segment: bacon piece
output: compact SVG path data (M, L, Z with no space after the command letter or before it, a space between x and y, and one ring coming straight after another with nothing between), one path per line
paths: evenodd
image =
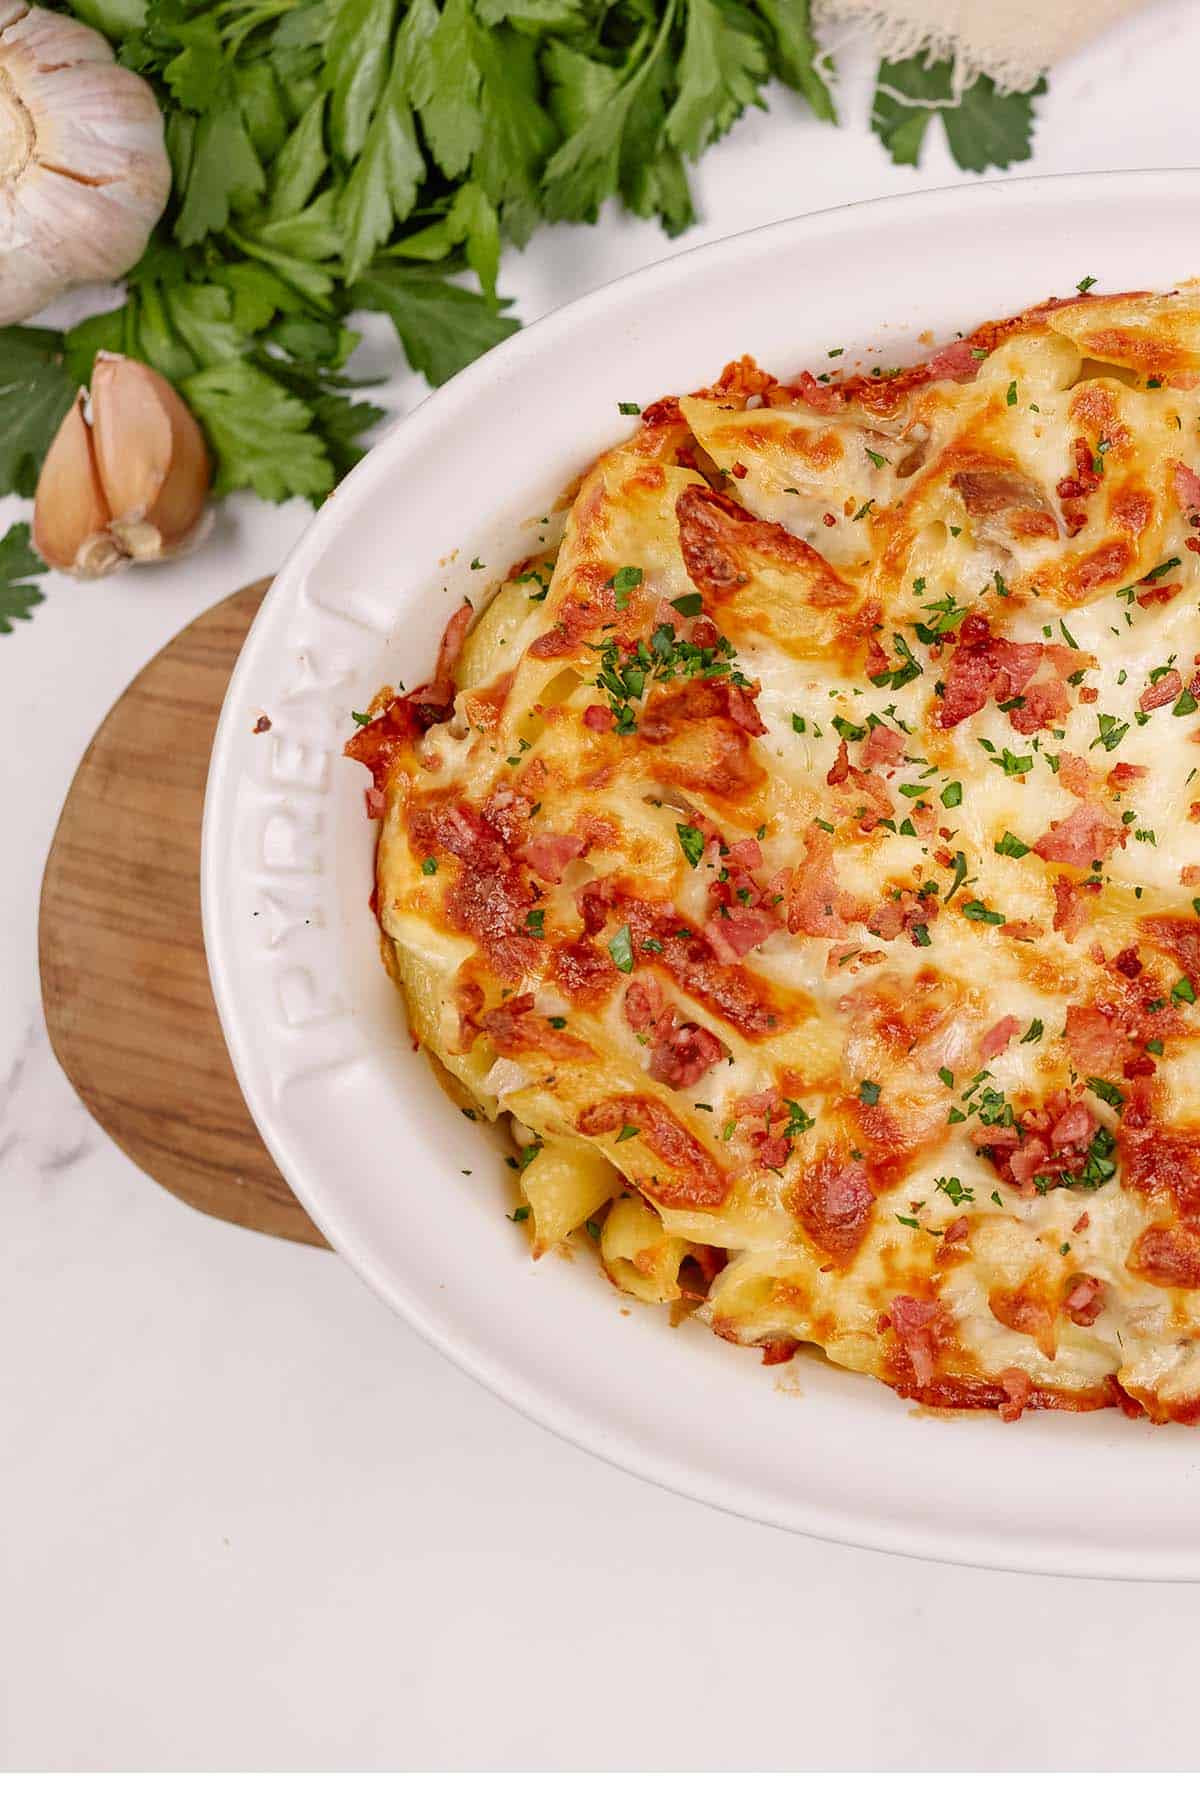
M1120 791L1144 778L1148 772L1148 766L1119 761L1109 771L1105 779L1107 784Z
M930 379L952 379L961 383L975 380L983 359L974 356L972 340L964 338L942 347L925 363L925 370Z
M666 1004L661 986L652 976L644 975L630 980L623 997L622 1008L626 1020L635 1033L645 1033L650 1031Z
M863 770L851 767L849 773L851 785L866 795L871 803L865 810L859 823L862 830L867 831L874 829L881 819L894 817L895 806L883 777L870 770Z
M365 792L365 806L367 817L373 820L377 820L383 817L386 809L386 795L383 789L373 784Z
M1064 644L1044 644L1043 653L1049 660L1058 676L1065 680L1090 668L1098 667L1097 658L1092 654Z
M586 706L583 712L583 723L588 729L601 734L608 733L612 728L614 721L613 714L608 707L596 703Z
M729 964L740 962L749 952L763 943L777 927L777 919L756 908L740 905L734 905L713 916L704 927L704 935L722 963Z
M665 1104L656 1098L623 1093L587 1105L576 1119L577 1130L589 1137L618 1133L625 1125L636 1129L645 1147L678 1176L677 1180L655 1185L655 1201L659 1206L712 1210L723 1205L726 1178L708 1151L685 1128Z
M939 701L937 724L946 730L978 712L993 694L1001 703L1020 694L1036 669L1043 647L993 637L986 619L974 613L962 621L958 642L946 669L943 693ZM1034 707L1043 712L1050 703L1058 704L1061 683L1053 681L1042 685L1047 690ZM1010 722L1016 723L1020 708L1009 714Z
M1181 510L1188 514L1200 511L1200 477L1187 465L1180 461L1176 461L1171 464L1173 485Z
M1200 981L1200 920L1180 918L1168 915L1160 915L1142 919L1140 927L1142 933L1174 959L1193 983Z
M1140 695L1139 706L1141 711L1148 712L1173 703L1181 693L1183 685L1182 678L1178 670L1170 669L1144 689Z
M786 1196L787 1204L814 1243L841 1266L848 1264L856 1253L868 1228L875 1199L862 1164L843 1157L831 1150L825 1150L804 1166L798 1183Z
M735 841L730 845L724 861L731 870L750 873L762 867L763 857L761 846L756 838L749 837Z
M988 642L988 651L991 659L1000 672L996 685L996 698L1002 702L1023 691L1038 667L1043 651L1042 645L1035 643L1025 643L993 637Z
M983 464L972 469L960 470L951 477L950 485L958 491L981 540L1003 545L1007 539L1058 539L1059 527L1048 497L1038 484L1015 468L1001 464Z
M1096 468L1092 449L1086 438L1081 436L1074 440L1073 448L1074 473L1058 482L1056 492L1063 503L1063 516L1068 536L1076 536L1086 522L1086 508L1071 503L1088 498L1099 486L1102 479L1101 471Z
M1055 1187L1063 1177L1075 1179L1086 1165L1091 1144L1098 1128L1096 1120L1074 1091L1065 1090L1051 1096L1040 1110L1023 1112L1020 1119L1021 1137L1016 1149L1002 1144L983 1147L1002 1179L1011 1182L1029 1197L1034 1193L1035 1176L1042 1187Z
M1076 1102L1066 1107L1050 1128L1050 1144L1055 1151L1085 1150L1094 1136L1096 1127L1094 1120L1086 1105L1081 1102Z
M596 1053L586 1041L565 1030L554 1029L548 1017L533 1012L534 997L528 994L516 996L481 1016L480 1025L503 1056L516 1057L523 1053L543 1054L555 1061L584 1062L597 1060Z
M827 773L826 780L828 786L833 787L845 784L850 774L850 765L847 744L845 740L840 740L837 753L833 764Z
M830 414L842 410L845 405L845 398L838 387L820 382L807 370L803 370L794 379L791 385L805 403L821 413Z
M767 728L758 711L755 701L755 695L741 685L730 683L728 687L727 704L727 715L731 721L750 736L755 737L765 735Z
M1180 881L1182 885L1192 886L1200 884L1200 864L1190 863L1183 866L1180 871Z
M1055 721L1069 715L1072 695L1065 683L1056 677L1031 685L1023 694L1023 704L1009 713L1009 722L1021 735L1029 735L1046 728Z
M900 1294L889 1302L889 1312L893 1328L908 1357L916 1383L921 1387L930 1381L935 1369L936 1344L933 1328L940 1318L941 1309L938 1301L926 1301Z
M984 1033L979 1043L979 1057L982 1065L1003 1052L1012 1036L1019 1028L1019 1019L1013 1015L1006 1015Z
M1032 847L1034 853L1047 862L1056 861L1084 868L1105 857L1115 845L1123 843L1128 834L1125 827L1115 822L1101 807L1090 801L1084 801L1063 820L1053 822L1050 828L1037 839Z
M944 1246L957 1244L965 1240L969 1234L969 1225L967 1217L961 1216L954 1219L945 1230L942 1241Z
M1073 1322L1084 1327L1092 1325L1105 1306L1105 1295L1104 1284L1095 1278L1084 1276L1073 1282L1065 1298L1064 1305Z
M903 735L888 726L872 725L864 750L864 761L869 768L896 766L905 759L905 741Z
M988 1297L989 1309L998 1322L1008 1329L1031 1338L1048 1360L1054 1360L1056 1353L1054 1311L1044 1297L1024 1284L1012 1290L993 1290Z
M1061 932L1068 941L1073 943L1079 932L1089 922L1089 911L1086 901L1086 886L1076 885L1069 877L1061 874L1055 878L1053 886L1055 910L1053 920L1053 928Z
M659 1025L649 1064L649 1071L652 1077L677 1090L687 1089L696 1084L714 1064L722 1060L726 1054L725 1048L712 1032L691 1021L672 1022Z
M1069 1005L1066 1013L1065 1036L1072 1063L1081 1073L1102 1076L1117 1075L1121 1070L1122 1060L1128 1052L1129 1039L1109 1007L1091 1005Z
M1028 1374L1014 1367L1000 1371L996 1379L1006 1395L1006 1401L998 1407L998 1415L1004 1422L1014 1422L1020 1419L1033 1394L1033 1384Z
M790 878L788 897L788 928L793 934L802 933L807 936L841 938L846 923L865 918L868 908L839 888L835 877L832 846L829 834L813 824L808 828L805 838L805 856Z
M439 645L432 688L449 687L452 694L454 688L453 671L461 653L463 644L474 615L470 602L464 602L451 616L444 629Z
M547 833L537 833L517 853L544 880L558 884L568 864L583 854L586 846L584 840L578 836Z
M1200 1288L1200 1234L1184 1224L1146 1227L1134 1243L1126 1260L1127 1269L1154 1285L1194 1290Z
M1091 795L1095 784L1096 777L1086 759L1069 751L1061 751L1059 755L1058 779L1061 786L1078 798L1085 799Z
M872 634L868 640L865 662L865 673L869 679L885 673L890 669L890 661L877 635ZM833 515L829 515L826 522L831 526L835 521Z

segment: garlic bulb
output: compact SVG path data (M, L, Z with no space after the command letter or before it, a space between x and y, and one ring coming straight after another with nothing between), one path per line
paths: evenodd
M126 272L142 253L170 192L170 169L164 146L162 117L150 87L136 74L117 65L102 35L72 18L15 0L0 0L0 326L23 320L70 287L83 282L113 280Z
M132 359L101 351L93 367L89 420L86 394L82 390L59 429L43 463L35 498L32 541L46 563L84 579L105 575L126 562L156 561L183 553L200 540L209 517L205 504L211 477L210 459L199 426L173 387L155 371Z

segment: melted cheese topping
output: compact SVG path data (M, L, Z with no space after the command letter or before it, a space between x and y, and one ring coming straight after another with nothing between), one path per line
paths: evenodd
M803 1342L933 1405L1085 1408L1118 1403L1164 1420L1200 1413L1200 707L1200 297L1187 287L1167 296L1085 297L983 327L922 367L874 380L777 382L743 359L705 394L660 403L583 477L556 554L516 570L460 646L451 631L432 686L389 706L348 747L371 768L381 827L377 901L388 963L405 987L415 1031L462 1101L512 1120L535 1254L589 1221L609 1276L644 1300L692 1299L717 1333L782 1360Z

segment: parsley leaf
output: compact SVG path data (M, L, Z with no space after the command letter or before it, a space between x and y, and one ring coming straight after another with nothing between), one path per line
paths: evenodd
M0 492L32 497L42 460L62 420L74 400L76 383L63 365L63 337L57 332L13 325L0 331Z
M436 386L519 329L516 320L502 316L508 301L490 302L485 295L450 283L435 270L376 263L350 291L350 303L386 313L391 317L409 363Z
M1033 100L1046 91L1044 79L1025 92L1000 94L991 78L981 74L955 97L952 64L949 60L929 62L922 54L899 61L884 60L879 67L870 124L896 164L917 164L926 129L936 113L942 119L951 155L960 168L980 172L991 167L1006 168L1032 155Z
M0 542L0 634L10 634L13 620L28 620L33 607L46 598L40 588L30 582L29 577L45 573L45 566L31 546L29 524L19 523L10 527Z

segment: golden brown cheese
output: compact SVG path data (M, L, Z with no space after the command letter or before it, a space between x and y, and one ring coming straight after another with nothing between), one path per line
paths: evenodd
M690 1306L722 1336L782 1360L805 1343L930 1405L1081 1410L1115 1403L1161 1421L1200 1413L1200 455L1200 297L1187 286L1170 295L1085 296L981 327L911 371L780 383L744 358L703 394L662 402L583 476L557 550L516 569L466 636L456 614L432 683L383 707L347 748L372 771L367 807L382 819L376 902L390 966L405 988L414 1032L474 1109L510 1118L535 1255L587 1224L611 1280L642 1299Z

